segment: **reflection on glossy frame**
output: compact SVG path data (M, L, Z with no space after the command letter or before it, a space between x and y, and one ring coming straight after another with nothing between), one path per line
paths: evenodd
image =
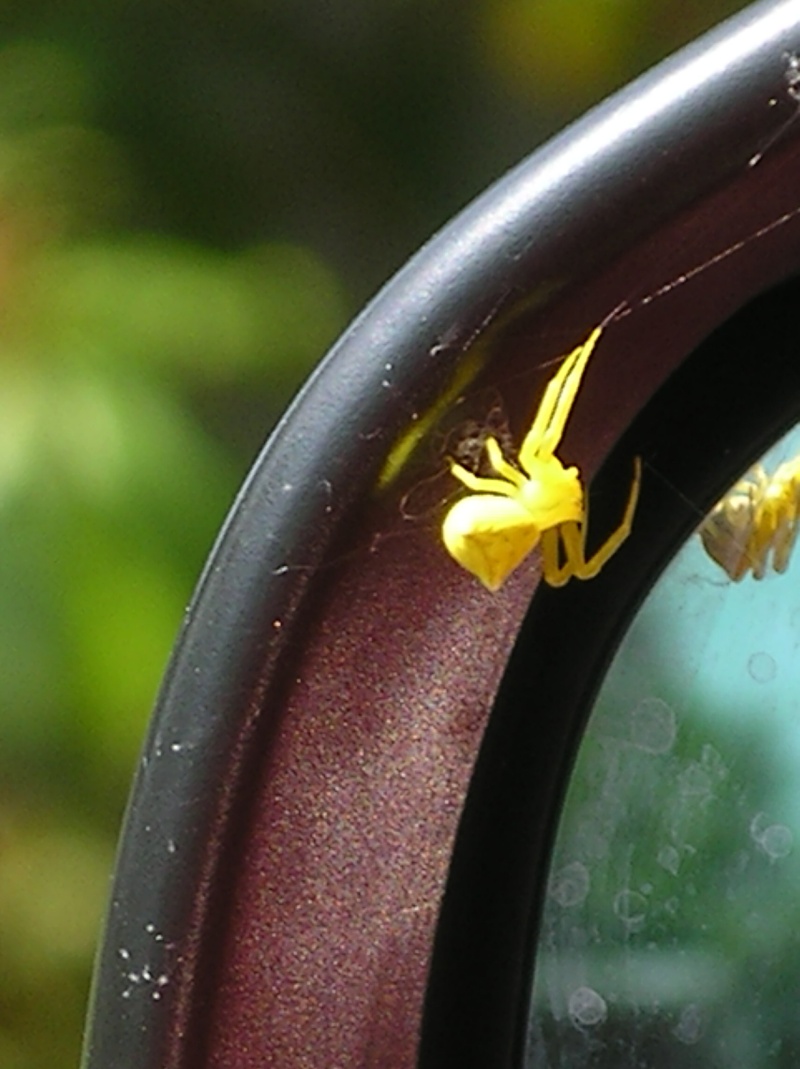
M726 1067L795 1066L800 1050L800 1020L796 1007L800 985L800 794L795 782L800 759L800 557L797 548L783 575L770 570L760 582L749 574L735 584L692 537L671 564L635 619L605 680L580 749L559 828L540 933L526 1063L539 1069L569 1066ZM800 430L795 429L762 459L768 472L800 452Z

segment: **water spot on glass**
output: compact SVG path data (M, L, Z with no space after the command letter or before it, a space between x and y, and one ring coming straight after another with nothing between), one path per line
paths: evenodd
M747 663L747 669L750 676L755 682L764 684L769 682L774 679L777 673L777 664L772 656L764 652L757 652L750 656Z
M694 1003L689 1003L681 1012L673 1033L679 1041L688 1045L694 1044L700 1039L702 1031L702 1013L700 1007Z
M689 761L678 777L678 783L681 794L698 798L708 798L712 792L712 778L708 771L699 762Z
M643 926L645 921L647 909L647 899L640 893L630 889L624 889L615 896L613 906L614 912L631 931L639 931Z
M793 843L793 834L790 828L780 823L767 823L767 816L760 811L752 820L750 826L750 835L764 853L773 859L778 859L788 856L792 849Z
M772 824L764 831L759 844L766 854L775 859L786 857L791 851L793 843L793 836L791 831L787 826L780 824Z
M739 876L747 869L751 861L751 856L748 850L743 849L734 856L730 869L732 875ZM751 833L752 835L752 826Z
M660 866L674 876L678 874L680 863L680 855L678 850L672 845L665 845L658 851L657 860Z
M701 764L708 769L709 773L718 779L722 779L726 777L728 773L728 769L721 755L712 744L704 744L701 750Z
M667 703L658 698L646 698L637 704L631 712L631 741L634 746L646 752L656 754L668 752L673 746L677 731L675 713Z
M553 876L550 886L550 894L559 905L566 908L577 905L585 900L590 888L590 877L587 867L578 860L563 867Z
M594 1026L601 1023L606 1019L608 1011L607 1004L600 994L590 987L583 986L576 989L570 994L568 1002L568 1011L571 1019L575 1025Z
M672 896L664 902L664 909L670 916L674 916L678 913L680 906L679 898L676 896Z

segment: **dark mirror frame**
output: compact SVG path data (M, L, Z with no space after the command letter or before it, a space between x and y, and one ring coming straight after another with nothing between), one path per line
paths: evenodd
M131 796L97 971L84 1057L84 1069L300 1066L514 1065L518 1062L536 919L550 841L572 755L598 681L634 608L702 511L781 427L797 418L796 288L788 281L800 268L800 133L796 57L800 52L800 10L795 0L758 3L617 94L525 161L438 234L382 291L331 351L276 430L243 487L198 586L166 677ZM581 391L560 452L592 482L592 528L611 529L637 454L645 463L645 483L632 538L595 581L541 591L535 555L493 596L445 556L437 529L455 490L445 462L458 428L500 406L518 442L556 361L614 309Z

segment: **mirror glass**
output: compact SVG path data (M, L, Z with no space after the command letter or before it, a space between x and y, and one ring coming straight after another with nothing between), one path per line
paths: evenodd
M800 545L781 575L769 564L761 581L750 572L733 582L694 535L655 586L627 634L601 689L579 752L559 828L538 947L526 1064L537 1069L614 1066L746 1069L800 1065ZM766 477L728 495L727 526L713 530L717 539L743 545L755 510L777 486L771 477L800 453L800 430L795 429L761 459ZM790 516L796 507L787 478L779 495ZM786 541L793 525L789 523L770 539Z

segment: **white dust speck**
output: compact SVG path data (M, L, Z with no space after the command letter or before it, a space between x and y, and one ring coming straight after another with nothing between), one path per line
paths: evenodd
M130 999L134 991L149 992L152 999L161 999L160 991L169 983L169 976L148 961L144 962L138 971L133 963L131 953L127 948L122 948L117 951L118 955L125 964L122 974L125 986L120 996L126 999ZM164 944L164 936L157 928L154 922L147 922L142 927L155 944Z

